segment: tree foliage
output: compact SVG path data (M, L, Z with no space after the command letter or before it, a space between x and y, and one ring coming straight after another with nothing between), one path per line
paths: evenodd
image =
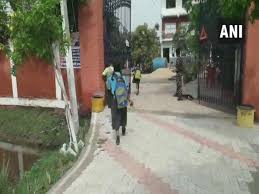
M219 3L221 12L224 17L232 19L242 17L243 19L246 15L248 10L251 6L252 2L256 4L256 9L254 9L249 17L249 18L252 22L259 17L258 10L259 12L259 2L255 0L231 0L233 1L225 0L220 0Z
M53 63L53 57L52 44L55 42L59 43L60 47L60 50L64 53L67 47L69 41L66 37L62 28L62 20L60 8L60 0L0 0L0 33L1 31L0 40L0 48L5 49L12 59L15 65L19 65L23 63L28 57L37 57L42 59L46 61L51 64ZM13 11L12 15L7 15L6 8L9 2ZM73 0L76 6L87 1L88 0ZM11 51L7 42L10 37L13 45L13 51Z
M152 60L160 55L160 44L155 29L149 29L147 24L145 24L137 27L135 31L132 34L132 56L135 63L150 64L152 63Z
M197 37L194 32L194 30L190 30L190 26L187 28L180 26L178 28L176 32L173 36L173 44L175 48L179 48L184 52L187 54L193 54L193 55L197 54L198 45L198 41Z
M67 42L63 32L62 25L62 19L60 14L59 5L59 0L30 0L33 1L30 5L22 4L18 4L17 9L14 14L11 18L11 23L12 29L10 35L10 37L13 43L14 50L11 56L16 65L22 64L24 60L31 56L35 56L44 60L48 62L48 63L52 63L53 59L52 44L55 42L59 42L63 51Z
M2 0L0 2L0 50L3 49L4 49L4 45L8 44L7 43L8 38L9 40L9 34L8 25L6 24L8 24L7 20L8 22L8 17L6 11L6 2Z
M211 8L212 13L218 12L220 15L227 19L244 19L247 14L249 9L253 3L256 5L249 16L249 19L252 21L259 18L259 1L255 0L220 0L214 1L216 0L206 0L201 3L201 4L205 4L205 6L210 6ZM188 0L185 5L185 6L187 10L191 15L192 16L197 15L198 11L198 9L194 7L196 7L200 6L196 4L192 4L192 0ZM218 3L218 6L214 6L216 2L217 5Z
M189 15L189 18L191 23L189 27L189 32L193 31L193 37L188 32L186 38L188 47L195 53L197 53L199 49L199 43L200 23L206 23L207 31L210 34L215 34L215 27L217 18L223 18L236 21L242 21L246 18L247 14L252 2L256 3L255 9L253 9L251 13L247 18L252 22L259 17L259 1L251 0L216 0L218 1L212 0L207 0L203 1L199 4L193 4L191 0L186 0L185 7ZM216 37L209 39L213 41Z

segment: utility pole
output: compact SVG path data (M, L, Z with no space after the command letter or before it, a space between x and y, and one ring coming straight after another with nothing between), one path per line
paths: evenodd
M129 59L128 52L129 48L130 44L129 46L129 41L127 40L125 41L126 47L127 59L126 63L127 67L128 70L129 67Z
M66 55L66 64L67 74L69 93L71 105L73 120L75 128L75 133L77 134L79 130L79 123L78 108L76 92L75 81L73 64L72 51L71 45L69 45L68 51ZM69 21L68 19L67 0L61 0L60 3L61 8L61 12L63 20L62 25L65 32L67 38L70 39Z

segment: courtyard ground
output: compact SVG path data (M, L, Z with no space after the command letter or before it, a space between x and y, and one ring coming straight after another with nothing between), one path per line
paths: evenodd
M239 128L235 122L235 116L209 108L187 100L179 102L173 95L175 91L175 83L167 79L173 75L168 69L162 69L143 77L139 96L133 95L134 107L129 108L127 133L125 137L122 137L120 146L115 146L115 137L111 127L111 118L109 108L97 115L96 120L97 140L93 141L96 148L90 161L81 164L80 171L64 185L59 185L49 193L80 194L195 194L259 194L259 176L258 170L259 164L259 126L257 125L252 129Z

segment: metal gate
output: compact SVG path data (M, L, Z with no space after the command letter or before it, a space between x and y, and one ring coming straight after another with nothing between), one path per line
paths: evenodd
M104 0L104 28L105 62L106 67L110 64L116 64L125 65L130 59L130 46L131 24L131 0Z
M213 1L213 5L206 5L206 3L200 3L200 32L204 29L207 35L207 39L200 42L199 62L198 85L198 92L199 100L205 102L230 108L234 108L241 100L241 92L242 61L243 41L223 41L218 38L220 28L221 24L226 22L226 20L221 18L220 14L207 9L217 10L217 3ZM237 22L242 23L241 20Z

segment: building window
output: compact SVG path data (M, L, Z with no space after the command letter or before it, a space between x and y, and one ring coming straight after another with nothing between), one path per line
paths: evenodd
M174 23L167 23L169 24L165 24L165 34L172 34L176 33L176 24Z
M166 8L168 9L177 7L176 6L176 0L166 0Z

